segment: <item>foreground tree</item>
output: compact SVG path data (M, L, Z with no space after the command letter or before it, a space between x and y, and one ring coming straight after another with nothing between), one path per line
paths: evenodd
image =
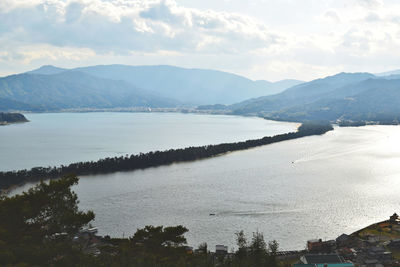
M47 265L62 264L63 262L67 264L79 259L81 254L78 248L73 245L72 239L82 226L84 226L94 219L94 213L90 211L84 212L78 210L78 199L76 194L71 191L71 186L78 183L78 177L71 175L60 179L51 181L48 183L41 182L36 186L23 194L10 197L1 197L0 202L0 265L6 264Z
M236 241L238 248L238 249L235 254L237 259L237 261L241 266L244 265L247 259L248 255L247 240L243 231L242 229L240 232L235 233L236 237Z
M238 266L263 267L261 266L270 267L276 267L281 265L276 258L276 254L278 250L278 244L275 240L268 243L268 246L265 240L263 234L259 232L254 232L250 244L247 240L243 231L241 231L236 233L236 243L238 247L234 255L236 255L230 263L230 266Z
M133 237L127 239L113 240L117 241L115 245L120 249L114 258L114 265L119 266L188 266L184 263L190 262L192 260L186 249L185 245L187 241L184 235L188 230L188 229L180 225L175 227L151 226L145 226L145 228L137 230Z

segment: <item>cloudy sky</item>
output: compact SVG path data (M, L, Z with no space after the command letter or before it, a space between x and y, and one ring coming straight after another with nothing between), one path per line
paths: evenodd
M278 80L288 78L308 80L344 71L349 72L367 71L378 72L400 69L400 1L396 0L150 0L143 1L130 0L0 0L0 76L31 70L45 64L50 64L62 67L72 67L102 64L125 64L134 65L167 64L185 67L216 69L236 73L254 79Z

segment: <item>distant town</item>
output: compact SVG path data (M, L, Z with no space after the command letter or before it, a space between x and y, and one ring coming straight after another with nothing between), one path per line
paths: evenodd
M285 266L302 267L371 267L400 266L400 217L395 213L388 220L377 223L355 232L351 234L343 234L332 240L313 239L306 242L306 249L294 251L276 251L276 259ZM85 244L84 252L98 256L101 252L101 247L110 246L106 239L96 235L97 228L83 229L74 239ZM233 250L229 250L228 246L222 245L216 245L214 252L208 252L213 263L221 262L228 262L238 253ZM203 254L204 250L200 248L195 249L190 246L184 246L188 254Z
M279 259L283 261L293 263L294 267L324 266L345 267L359 266L372 267L395 266L400 266L400 223L399 216L395 213L387 220L371 225L352 234L342 234L334 240L330 240L324 241L320 239L311 240L307 241L307 249L303 251L287 252L280 252Z

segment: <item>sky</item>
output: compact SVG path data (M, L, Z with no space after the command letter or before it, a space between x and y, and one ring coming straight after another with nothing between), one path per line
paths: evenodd
M190 68L214 69L235 73L256 80L260 79L274 81L285 79L298 79L307 81L341 72L369 72L376 73L400 69L400 1L396 0L151 0L144 1L130 0L0 0L0 76L24 72L47 64L68 68L104 64L150 65L166 64Z

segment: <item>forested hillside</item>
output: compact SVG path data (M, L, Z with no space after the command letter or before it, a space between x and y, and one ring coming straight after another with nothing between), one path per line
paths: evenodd
M0 110L14 110L47 111L80 108L108 108L131 107L175 107L179 105L178 101L158 96L153 92L145 91L123 81L117 81L100 78L76 71L65 71L52 74L36 74L28 73L9 76L4 78L0 78L0 101L4 104L0 106Z
M277 95L252 99L239 103L224 108L235 114L250 114L262 116L270 119L292 121L325 120L334 121L369 121L374 123L393 124L397 124L400 118L400 108L398 104L400 100L400 80L397 76L379 77L366 73L342 73L337 75L321 79L316 80L293 87Z

